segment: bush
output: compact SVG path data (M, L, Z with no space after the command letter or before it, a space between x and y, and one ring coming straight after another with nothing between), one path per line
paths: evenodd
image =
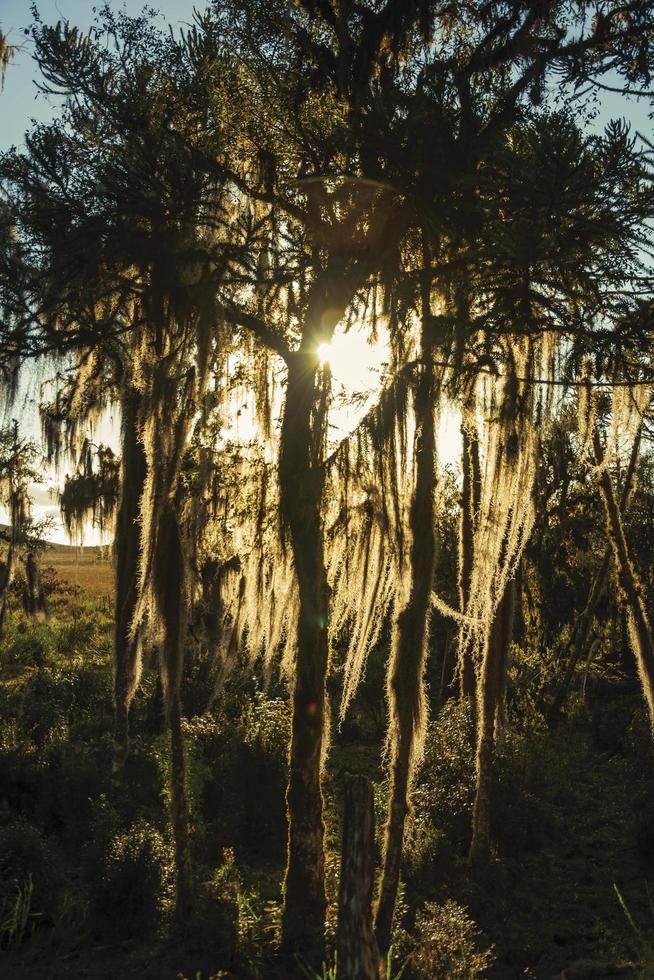
M246 886L236 862L234 851L227 847L223 854L223 860L208 884L208 894L213 900L213 921L219 926L214 935L221 940L223 955L228 951L233 955L235 964L239 968L236 975L260 978L265 976L264 964L266 957L271 956L278 941L281 921L281 908L276 901L263 902L255 888Z
M46 655L46 647L43 636L33 633L27 634L17 631L16 637L6 647L3 659L6 664L25 666L44 666Z
M205 858L209 864L216 864L224 847L245 848L251 857L283 860L286 838L285 792L287 767L288 707L282 699L270 699L259 691L245 704L237 718L229 717L224 703L211 715L197 716L186 723L189 791L197 816L204 815L203 833L207 849Z
M508 734L498 743L491 813L492 835L504 856L537 850L544 846L560 832L556 802L558 787L566 784L570 754L578 751L578 744L570 738L553 741L549 736L533 734L529 737Z
M55 919L63 882L63 868L59 853L50 841L42 836L35 827L23 821L16 821L0 829L0 924L1 941L10 944L23 937L9 935L6 926L12 915L19 912L21 905L25 921L51 923Z
M77 738L83 738L90 728L92 734L97 734L109 725L111 709L111 680L104 665L80 659L63 667L48 666L39 668L30 675L21 688L17 713L17 719L24 735L37 749L42 750L51 742L67 737L73 727Z
M610 753L626 754L629 749L631 725L634 713L634 699L631 695L594 701L591 706L591 714L593 734L597 748Z
M99 624L96 618L76 618L69 622L65 622L59 627L55 640L55 648L58 653L66 657L86 652L95 639Z
M481 949L479 945L480 932L465 908L448 899L444 904L426 903L417 915L415 932L416 946L411 956L411 963L418 977L428 980L473 980L483 975L493 962L492 949Z
M454 847L460 854L467 850L470 833L470 817L474 794L475 767L474 756L474 731L469 707L453 700L445 703L439 715L429 726L426 738L424 757L417 774L413 796L413 817L406 849L406 857L416 873L432 861L437 851L446 846Z
M17 723L10 721L0 721L0 824L9 822L19 814L31 821L37 812L42 793L42 783L43 773L34 754L26 754L21 743Z
M108 739L105 744L101 743L90 747L81 742L66 741L52 744L46 752L41 781L41 804L39 812L44 826L57 832L65 844L78 846L86 840L91 832L94 801L99 799L109 780L110 746Z
M58 737L64 737L67 733L69 715L74 701L73 694L69 684L63 682L58 671L54 668L44 667L34 672L23 685L21 692L18 719L24 737L38 750L43 750L48 743Z
M118 830L110 833L106 841L102 862L102 872L99 880L90 883L95 886L95 902L97 911L119 928L127 923L136 936L144 929L149 930L158 927L172 907L173 889L173 858L172 847L161 832L149 822L140 819L127 830ZM92 848L99 846L96 840Z

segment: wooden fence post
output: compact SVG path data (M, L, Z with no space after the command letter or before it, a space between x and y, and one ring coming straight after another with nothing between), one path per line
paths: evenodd
M372 923L372 905L374 885L374 844L375 832L373 787L368 777L360 775L347 777L345 792L337 938L337 980L379 980L380 972L379 954Z

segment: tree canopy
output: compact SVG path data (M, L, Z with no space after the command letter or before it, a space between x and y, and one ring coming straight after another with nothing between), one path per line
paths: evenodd
M36 18L31 34L43 91L59 99L58 115L0 158L0 358L9 406L24 365L38 359L54 375L40 409L47 456L75 467L60 496L68 528L81 528L88 514L115 533L114 731L112 787L117 799L129 793L129 715L147 651L156 647L171 749L170 794L178 917L188 918L197 901L183 721L185 658L201 647L220 665L221 678L262 662L269 678L280 668L289 689L288 840L280 940L282 955L319 966L325 954L326 889L324 771L334 690L342 725L373 657L387 644L387 819L373 927L382 958L391 946L416 769L422 760L430 706L425 677L438 630L450 630L453 684L476 721L475 789L468 859L481 874L492 854L492 787L515 619L525 620L522 577L546 518L568 492L573 464L596 479L608 533L600 593L613 560L638 672L654 724L654 647L649 608L625 526L653 382L652 145L620 119L599 132L588 127L588 100L608 89L652 100L654 20L649 2L541 2L322 0L215 0L187 32L161 34L149 17L101 10L91 32ZM383 377L367 402L352 389L342 396L353 423L338 441L331 428L338 400L328 353L338 332L361 332L369 348L385 344ZM439 587L448 503L441 431L446 416L461 428L455 582ZM88 437L93 425L110 407L120 413L120 460ZM0 67L11 52L0 33Z

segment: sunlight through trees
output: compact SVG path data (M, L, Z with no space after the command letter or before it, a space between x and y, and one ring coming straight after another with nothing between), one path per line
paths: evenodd
M594 95L607 86L651 98L654 20L649 4L584 2L526 4L216 0L181 33L159 31L152 16L100 9L91 32L35 17L30 41L44 93L57 97L56 115L0 157L0 356L5 411L13 412L20 375L34 362L50 375L40 405L44 459L71 467L58 499L72 541L89 525L114 533L113 718L106 803L127 840L140 825L132 799L142 764L143 700L156 661L157 711L168 735L162 794L168 803L174 925L180 937L207 908L202 854L224 815L200 828L199 731L227 690L250 679L280 693L284 722L274 734L286 740L286 854L273 959L277 976L312 975L340 948L355 965L359 928L366 966L335 966L337 978L379 977L405 926L428 921L405 912L404 886L417 836L429 740L455 701L468 751L466 829L456 848L470 881L483 882L498 861L496 808L507 729L558 725L577 674L590 665L589 641L612 575L651 722L654 717L654 653L650 583L632 539L637 476L649 466L654 308L652 289L652 143L618 119L599 131L590 127ZM339 913L341 938L334 937L334 778L330 760L375 682L379 793L360 783L351 793L346 840L364 833L368 856L340 895L357 895L356 874L366 875L362 914ZM9 515L0 592L0 632L7 617L18 553L25 564L26 610L42 609L38 565L47 529L30 522L29 493L37 451L16 425L0 439L0 493ZM570 542L596 505L592 545L579 544L572 564L592 571L548 606L545 594L564 567L554 555L554 526ZM117 453L93 440L93 427L110 409L120 421ZM474 924L446 903L443 928L474 935ZM430 971L427 938L410 969ZM374 854L373 804L385 822ZM0 71L13 53L0 33ZM567 511L571 485L586 501Z

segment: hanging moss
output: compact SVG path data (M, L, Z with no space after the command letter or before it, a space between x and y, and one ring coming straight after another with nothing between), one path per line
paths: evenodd
M437 436L443 371L434 371L432 349L425 321L428 314L428 300L425 300L421 345L422 367L416 383L414 406L415 422L413 461L413 488L410 493L408 530L410 537L409 553L402 577L403 588L396 595L387 678L389 717L387 749L391 782L384 850L384 862L375 922L375 930L380 950L385 953L391 944L392 926L399 881L406 820L410 809L409 799L413 774L423 752L427 718L424 678L428 646L432 586L436 556L435 520L437 507Z
M606 518L606 531L614 558L619 595L626 609L629 642L635 658L648 710L651 728L654 734L654 636L643 594L643 588L636 570L625 532L623 517L611 474L610 464L618 462L625 453L630 451L634 442L639 441L644 413L651 400L650 384L637 384L633 386L614 385L612 394L611 417L606 446L603 446L596 414L595 391L588 382L585 387L590 405L589 413L593 420L592 432L589 449Z
M109 531L112 527L119 496L119 462L110 448L105 446L94 447L86 440L81 452L81 465L75 474L66 476L63 489L59 493L58 498L63 521L70 538L82 542L88 522L103 533Z

